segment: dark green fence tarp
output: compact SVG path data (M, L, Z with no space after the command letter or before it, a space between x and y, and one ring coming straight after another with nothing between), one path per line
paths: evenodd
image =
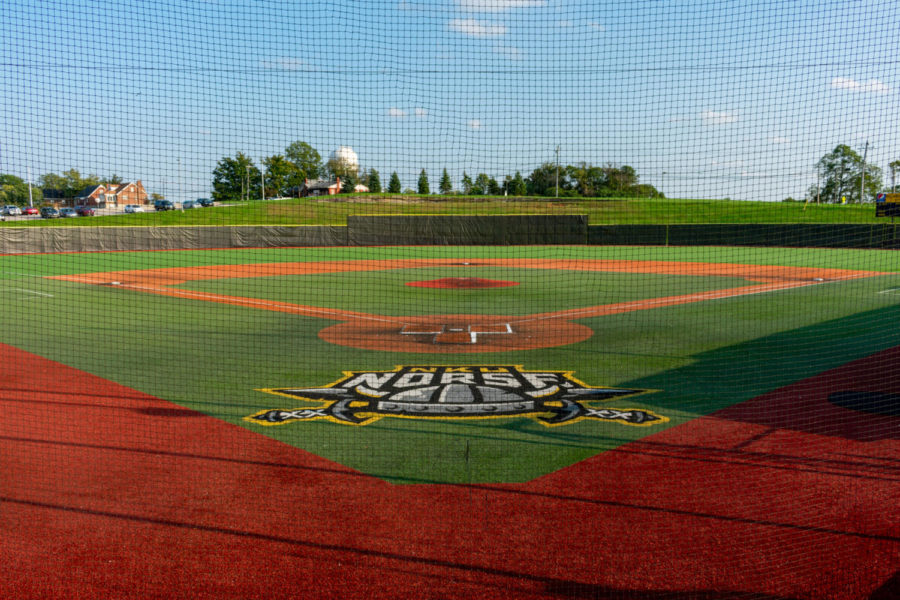
M0 227L0 254L145 250L270 247L313 246L347 246L346 228L338 226L244 226L222 227L211 226L191 227L104 227L40 227L18 228Z
M0 254L183 249L317 246L425 245L540 245L563 244L579 245L742 246L900 249L900 224L771 224L675 225L587 225L587 217L582 215L500 215L496 216L349 216L347 226L101 227L0 227Z
M660 245L683 246L749 246L900 249L900 225L884 224L721 224L657 225L624 225L590 226L588 234L589 243L593 245Z
M375 245L511 245L586 244L588 220L587 215L442 215L360 215L347 218L349 244L362 246Z

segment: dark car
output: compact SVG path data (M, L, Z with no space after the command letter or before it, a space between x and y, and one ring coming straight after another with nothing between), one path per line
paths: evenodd
M154 202L154 206L155 210L160 211L175 210L176 207L172 201L164 200L158 200Z
M212 199L208 198L200 198L196 200L197 205L198 204L202 207L210 207L214 205L214 201Z
M52 207L42 207L40 210L41 217L46 218L57 218L60 216L58 210Z
M77 214L81 216L95 216L95 211L92 207L88 206L78 206L76 209Z

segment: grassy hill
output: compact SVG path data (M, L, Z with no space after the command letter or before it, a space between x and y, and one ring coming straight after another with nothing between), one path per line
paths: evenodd
M886 219L876 219L874 205L826 205L720 200L667 199L555 199L441 196L363 195L245 202L206 208L158 213L122 214L72 219L8 220L0 225L8 227L113 226L278 225L345 225L347 215L364 214L587 214L591 225L610 224L782 223L878 223Z

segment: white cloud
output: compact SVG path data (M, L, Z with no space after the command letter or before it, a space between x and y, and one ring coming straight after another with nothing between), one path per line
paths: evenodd
M865 82L860 82L850 78L840 77L834 77L831 82L832 89L838 89L879 94L885 94L890 92L891 88L879 80L875 79L871 79Z
M482 122L478 119L473 119L468 122L468 127L473 130L477 130L481 128L482 126Z
M593 22L592 22L587 25L598 32L605 32L606 30L605 26L599 23Z
M545 0L456 0L457 7L462 10L468 12L500 12L514 9L529 8L537 8L547 6L548 2Z
M305 65L304 61L302 59L294 57L279 57L274 59L261 61L262 68L271 69L277 69L294 71L302 69Z
M428 114L426 109L422 108L415 108L414 111L414 115L419 118L425 118Z
M407 115L406 111L395 107L391 107L388 111L388 116L394 118L405 118Z
M774 136L769 139L770 142L774 144L790 144L790 139L786 137L780 136Z
M724 112L718 112L707 110L702 112L700 116L704 124L709 125L722 125L736 122L738 118L736 114Z
M465 19L458 18L450 21L449 28L453 31L474 37L484 37L501 36L506 34L507 30L506 25L488 23L471 18Z
M521 59L522 57L521 51L517 47L513 46L503 45L497 45L494 49L495 53L502 55L510 59L515 60Z

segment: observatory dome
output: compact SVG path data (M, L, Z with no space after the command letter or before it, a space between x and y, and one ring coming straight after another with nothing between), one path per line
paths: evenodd
M346 167L352 169L357 169L359 166L358 156L352 148L348 146L341 146L331 154L330 159L331 161L340 162Z

